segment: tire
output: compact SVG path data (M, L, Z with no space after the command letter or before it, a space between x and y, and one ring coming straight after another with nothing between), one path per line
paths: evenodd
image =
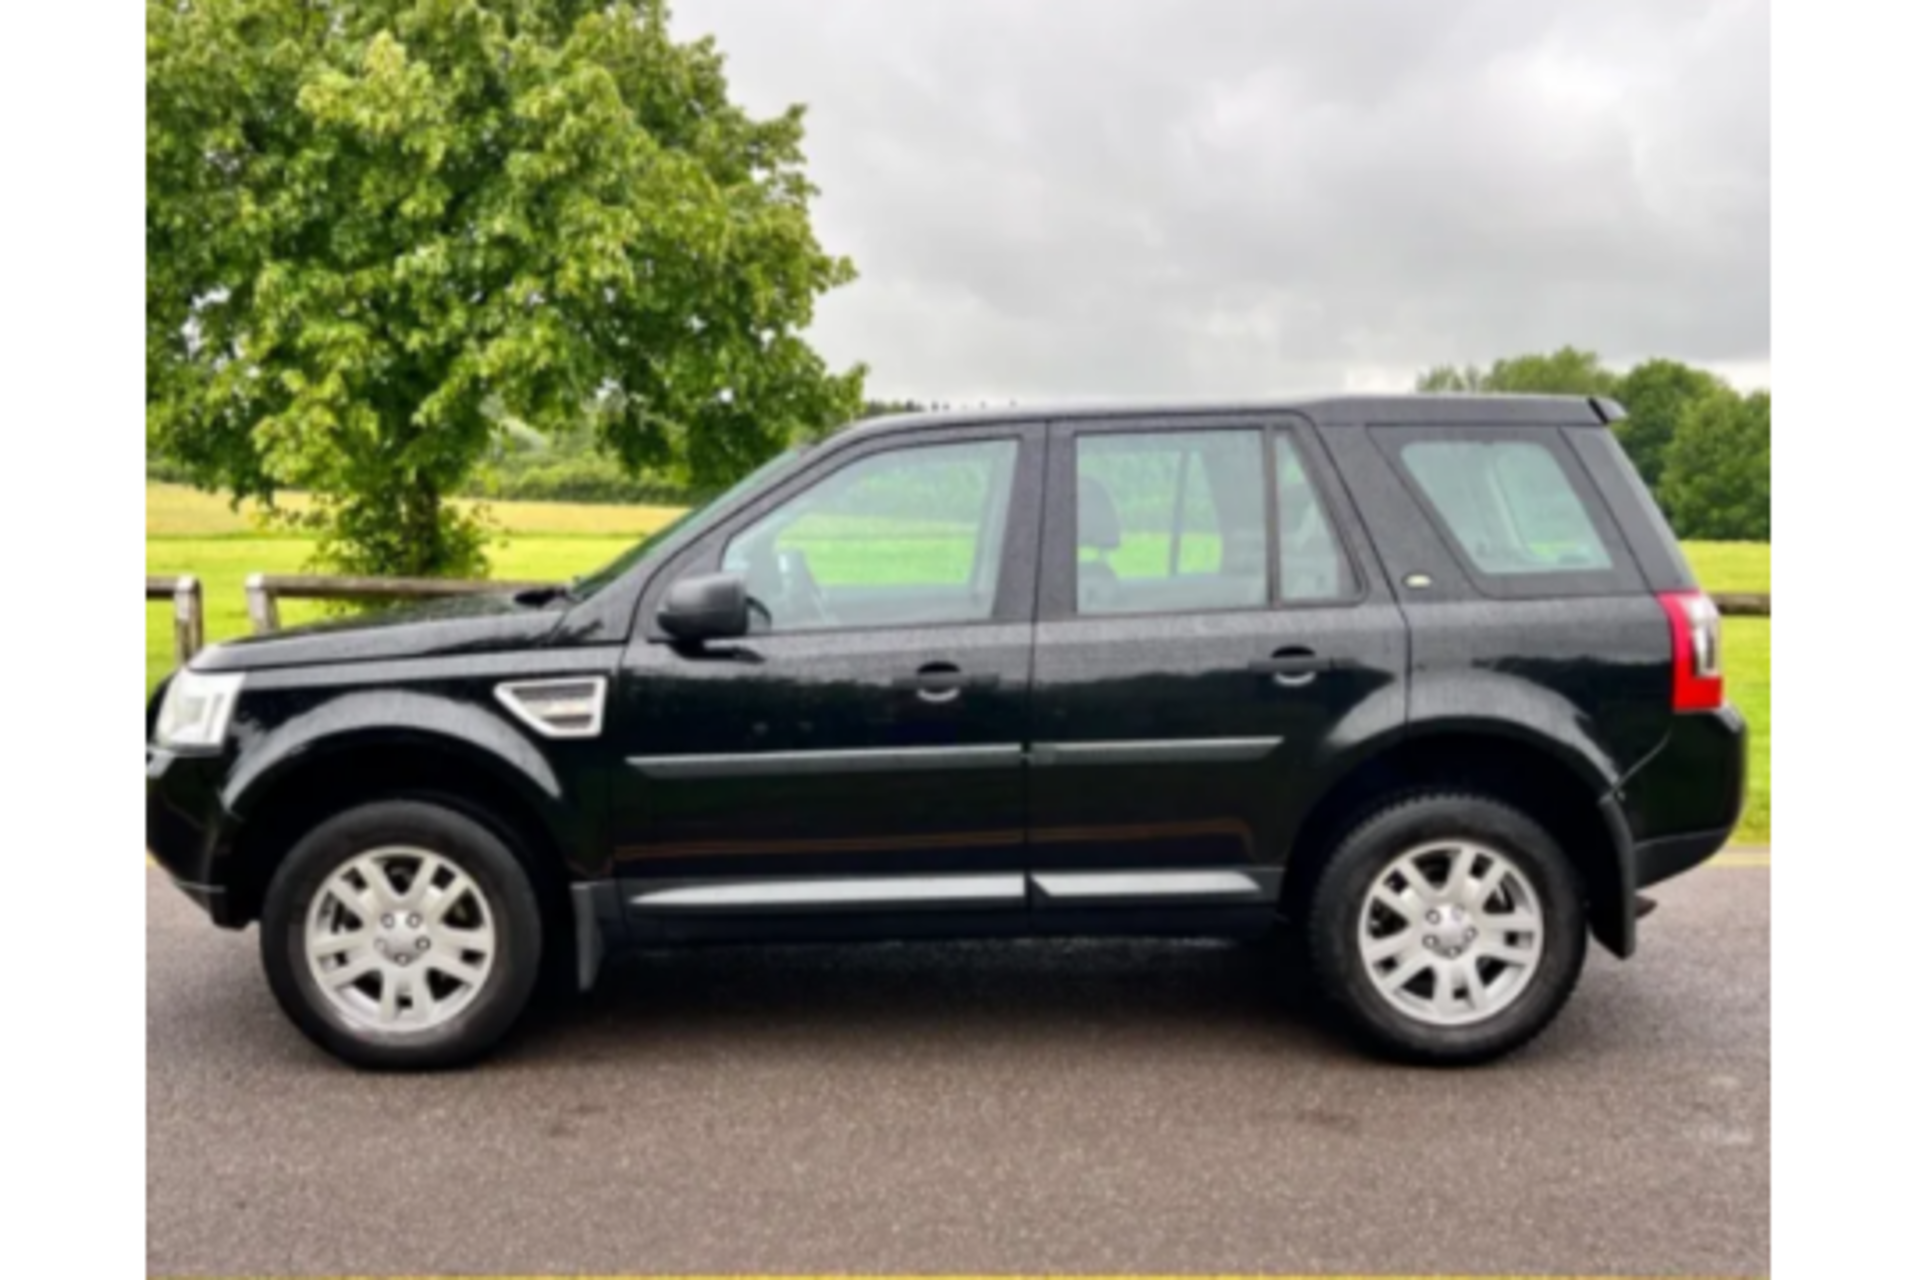
M538 899L524 867L495 833L460 812L419 800L388 800L353 808L325 820L300 840L274 874L260 920L262 959L271 988L287 1016L315 1043L349 1064L373 1069L420 1070L458 1066L484 1055L523 1014L540 974L543 932ZM326 954L310 959L309 940Z
M1574 989L1584 963L1587 935L1582 886L1572 864L1541 824L1506 804L1469 792L1418 792L1399 798L1359 822L1340 840L1313 890L1307 924L1309 960L1320 995L1369 1046L1395 1060L1428 1065L1465 1065L1495 1058L1527 1043L1554 1019ZM1413 873L1426 879L1424 890L1409 879ZM1451 881L1459 867L1466 868L1464 881Z

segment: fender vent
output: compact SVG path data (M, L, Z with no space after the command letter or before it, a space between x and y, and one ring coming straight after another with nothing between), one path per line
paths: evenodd
M496 686L495 693L500 702L521 721L545 737L559 739L593 738L601 733L607 686L604 676L511 682Z

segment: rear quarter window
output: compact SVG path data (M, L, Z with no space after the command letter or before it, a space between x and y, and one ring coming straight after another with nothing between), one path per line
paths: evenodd
M1463 569L1484 594L1507 596L1591 595L1645 589L1638 570L1584 467L1556 430L1379 428L1375 436Z
M1525 440L1416 441L1403 446L1403 464L1480 571L1489 574L1551 573L1611 568L1611 558L1564 469L1545 445Z

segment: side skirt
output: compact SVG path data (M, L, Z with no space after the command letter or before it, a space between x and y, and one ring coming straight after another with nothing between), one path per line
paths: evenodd
M737 943L816 943L897 942L987 939L1142 937L1168 938L1265 937L1278 923L1271 905L1246 906L1123 908L1032 913L1022 910L983 911L819 913L776 915L702 915L632 917L629 936L634 947L668 947Z
M1044 937L1259 937L1273 931L1280 872L1265 868L1061 871L866 877L797 877L756 880L612 880L573 886L581 990L591 989L606 954L625 948L736 942L866 941Z

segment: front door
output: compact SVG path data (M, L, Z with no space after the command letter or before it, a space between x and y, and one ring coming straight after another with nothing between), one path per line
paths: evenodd
M981 926L985 917L1025 918L1025 765L1042 430L1018 425L878 439L834 450L680 556L657 586L690 572L740 572L765 621L748 638L691 649L668 643L644 616L622 670L613 728L621 758L613 791L617 865L632 922L644 937L670 938L748 933L905 933Z
M1383 728L1402 717L1406 644L1403 618L1375 574L1364 573L1313 433L1303 421L1214 419L1057 423L1049 461L1050 508L1036 636L1030 832L1036 925L1082 916L1075 923L1143 927L1181 915L1241 908L1249 920L1270 918L1284 856L1279 835L1330 739L1368 724Z

